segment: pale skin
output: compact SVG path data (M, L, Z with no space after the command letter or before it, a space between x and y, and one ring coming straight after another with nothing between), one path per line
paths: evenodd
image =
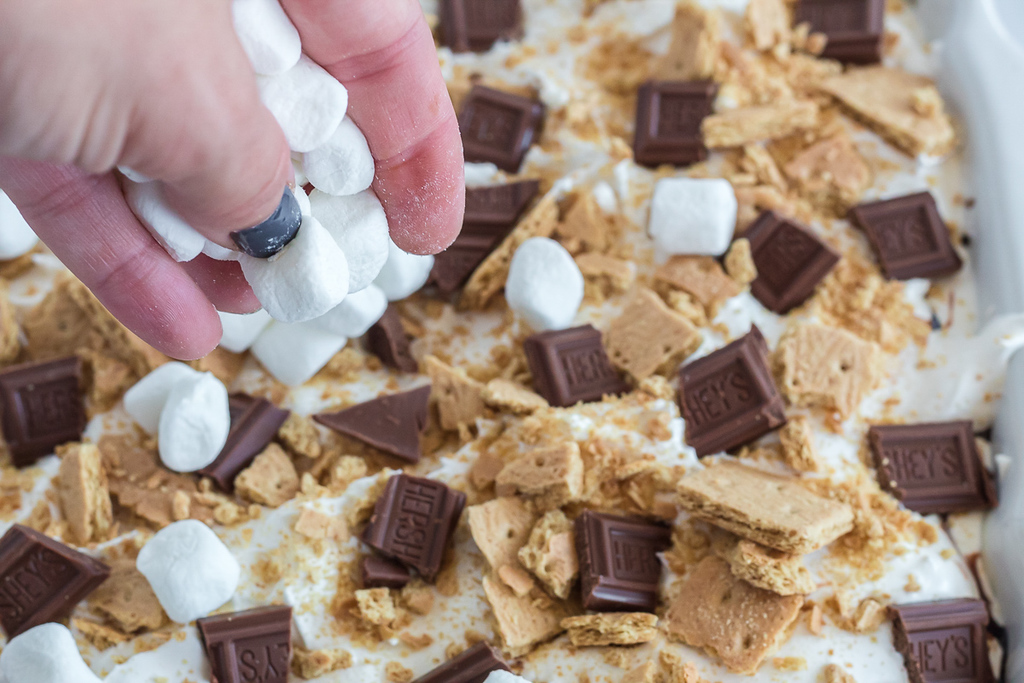
M199 358L215 348L222 333L216 311L249 312L260 307L235 263L215 261L204 256L183 265L172 260L139 223L126 204L113 166L121 163L167 183L170 203L185 219L213 241L234 249L229 233L260 223L274 211L292 174L288 148L280 128L258 99L255 77L231 26L230 0L3 0L0 4L0 183L44 242L126 326L162 352L181 359ZM304 51L349 88L349 115L365 134L377 164L374 187L385 208L395 243L414 253L437 253L458 235L464 203L463 159L456 118L438 66L433 41L416 0L281 0L302 38Z

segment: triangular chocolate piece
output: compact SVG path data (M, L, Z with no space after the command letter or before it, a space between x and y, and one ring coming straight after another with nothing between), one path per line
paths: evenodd
M254 680L263 683L288 683L291 655L291 630L292 608L283 604L198 619L196 624L210 664L215 683L247 683Z
M421 457L420 434L426 427L428 402L431 389L430 384L410 391L380 397L334 413L319 414L314 416L316 422L410 463L418 462Z

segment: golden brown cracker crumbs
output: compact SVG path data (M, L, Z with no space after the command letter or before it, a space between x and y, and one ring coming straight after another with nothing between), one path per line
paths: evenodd
M527 541L536 520L534 513L518 498L502 497L477 505L469 506L466 510L468 526L476 544L492 568L496 571L509 564L519 565L518 551Z
M718 12L705 10L691 2L678 2L671 28L671 41L668 52L656 63L653 74L654 78L661 80L687 81L708 79L713 75L721 38L720 18Z
M802 671L807 669L807 662L805 658L789 656L790 657L779 657L773 658L772 663L775 668L782 671Z
M130 366L120 360L95 352L87 352L82 356L85 363L88 393L88 406L90 413L94 414L111 409L117 404L126 390L132 386L137 378Z
M328 486L334 492L340 492L344 490L353 482L367 475L368 471L367 465L364 459L356 456L344 455L338 458L328 470Z
M130 640L130 636L106 625L85 619L77 618L72 618L71 622L73 627L78 631L95 647L101 651Z
M824 622L823 611L820 605L814 603L808 611L808 630L814 635L819 635L823 632Z
M666 294L666 300L669 306L675 311L691 322L696 327L708 326L708 317L705 308L688 292L671 289Z
M672 539L672 546L664 555L669 568L675 573L681 575L685 574L695 565L712 552L711 538L707 532L705 524L692 518L688 518L673 526Z
M562 620L561 627L566 631L572 645L576 647L608 646L613 645L634 645L649 642L657 636L657 615L648 613L606 613L569 617Z
M533 647L554 637L562 631L561 622L566 615L564 608L556 604L540 605L529 597L518 597L501 581L492 576L488 575L483 578L483 586L486 597L491 606L501 636L503 647L511 656L520 656L530 651Z
M88 597L88 606L100 613L119 630L128 633L134 633L144 630L152 631L161 627L165 622L166 617L160 604L147 579L137 570L134 559L121 558L108 563L111 569L110 577Z
M353 663L353 658L350 652L342 649L308 650L297 646L293 648L291 667L292 671L295 675L308 680L318 678L331 672L349 668Z
M441 427L447 430L457 430L474 424L476 419L486 414L486 408L482 396L484 385L468 376L462 368L453 368L432 355L427 355L423 363L424 371L431 377L431 395L437 404Z
M360 372L367 370L376 372L382 368L382 364L376 356L362 350L355 345L354 341L350 340L344 348L332 357L324 367L315 375L314 380L320 380L328 384L333 383L348 383L358 380Z
M819 457L814 445L812 432L809 420L806 416L796 415L788 418L788 422L780 429L779 434L784 459L787 465L800 472L819 472L824 468L824 464Z
M763 145L747 145L743 147L743 153L738 162L739 168L746 173L753 175L757 182L772 186L783 192L789 191L789 184L771 153ZM732 180L734 185L738 183L738 177Z
M58 447L56 451L61 460L57 481L57 487L62 513L69 526L73 540L79 545L85 545L91 542L107 540L113 531L113 514L106 474L102 466L102 456L96 445L88 443L71 443Z
M705 144L714 149L738 147L761 141L778 139L817 126L820 112L818 105L814 101L797 100L793 101L782 101L728 110L708 116L704 119L701 128Z
M243 498L252 502L274 507L278 507L295 497L299 490L299 479L294 466L284 449L272 442L257 456L249 466L238 474L235 479L235 491Z
M872 171L847 133L841 132L818 141L804 149L782 166L786 176L807 200L822 210L840 216L845 216L848 209L859 202L865 190L872 185Z
M871 597L860 602L850 619L840 621L839 625L848 630L861 634L874 632L887 620L887 607Z
M653 375L639 382L637 389L653 397L666 400L674 400L676 393L674 389L666 378L659 375Z
M692 646L705 649L709 655L719 657L729 670L738 673L754 673L760 665L786 638L801 609L803 596L781 596L753 586L733 576L727 563L718 557L711 556L704 559L682 583L666 614L667 634Z
M783 0L751 0L747 6L744 16L744 27L751 43L757 50L766 51L789 43L791 35L791 25L789 11Z
M824 683L857 683L853 676L834 663L830 663L823 670Z
M493 484L497 476L505 466L504 460L495 455L483 452L476 460L470 470L470 482L477 488L482 490L487 488Z
M736 281L739 286L745 287L751 284L757 277L757 269L753 260L750 242L745 238L739 238L732 243L724 259L724 264L727 274Z
M433 644L434 639L431 635L427 634L414 635L403 631L398 637L400 641L408 646L415 651L421 650Z
M319 437L319 433L312 419L306 416L291 412L282 424L277 433L277 437L289 452L297 456L302 456L314 460L318 459L324 453Z
M580 498L583 491L584 468L578 444L572 441L549 446L535 448L516 460L505 465L495 479L496 491L501 495L507 493L517 493L530 498L543 510L553 509Z
M907 592L917 592L921 590L922 586L917 579L915 575L909 573L904 589Z
M656 683L657 679L657 667L653 661L647 661L626 673L621 679L621 683Z
M518 551L518 560L537 577L551 594L562 599L567 599L579 573L579 566L574 541L573 524L561 510L552 510L544 515L534 526L530 532L528 540Z
M714 544L716 554L728 562L733 575L755 586L782 595L806 595L814 591L816 587L811 575L804 565L801 557L770 549L748 540L734 537Z
M588 296L599 302L604 300L613 295L626 292L636 279L635 268L629 261L595 252L589 252L576 255L575 260L584 278Z
M620 316L613 321L604 336L604 341L613 365L628 373L635 381L639 381L659 371L671 371L700 345L703 337L688 319L672 310L651 290L639 287L634 292Z
M537 585L530 573L517 564L506 564L498 569L495 573L502 581L505 585L509 587L516 596L523 597L529 595Z
M720 305L742 291L739 285L727 275L721 265L713 258L705 256L674 256L656 270L654 276L656 280L670 287L689 293L704 307L708 318L714 317Z
M421 615L426 615L432 610L434 602L434 593L432 589L420 580L414 580L402 588L400 592L400 600L402 605L411 612Z
M359 615L365 622L377 626L388 626L398 617L389 589L385 588L357 589L354 594Z
M661 666L665 673L664 679L665 683L704 683L704 680L700 677L695 665L691 662L684 662L678 654L663 649L659 654L659 661Z
M182 490L178 490L173 493L171 501L171 514L174 521L181 521L189 518L191 514L191 504L192 500L188 493Z
M496 378L489 381L484 388L481 395L486 405L497 410L510 412L514 414L528 414L549 405L545 399L531 390L519 384L503 378Z
M385 673L386 679L392 683L410 683L415 677L414 672L410 669L397 662L392 661L385 664Z
M298 533L313 540L326 539L338 542L345 542L350 536L344 520L337 516L329 515L304 506L300 511L293 529Z
M188 363L195 369L201 372L210 372L218 379L228 387L232 385L245 362L247 355L240 353L234 353L218 347L204 357Z
M582 251L595 252L603 252L613 241L617 241L618 234L614 218L603 211L590 191L584 191L570 199L571 204L554 232L555 236L573 255Z

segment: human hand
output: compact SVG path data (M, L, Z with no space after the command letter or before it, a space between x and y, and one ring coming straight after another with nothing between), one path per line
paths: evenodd
M162 352L186 360L207 354L220 340L220 323L215 310L246 313L260 307L235 262L215 261L204 256L187 263L175 263L140 224L126 204L113 168L118 163L165 182L170 206L207 238L225 247L235 248L229 233L258 224L275 211L292 173L289 151L280 127L259 99L254 75L234 32L228 0L106 0L101 4L62 0L6 0L0 4L0 183L44 242L126 326ZM375 190L387 213L393 240L406 251L432 254L446 247L459 232L464 201L463 159L456 118L438 67L433 42L417 0L281 0L302 38L303 50L349 89L349 115L364 133L376 162Z

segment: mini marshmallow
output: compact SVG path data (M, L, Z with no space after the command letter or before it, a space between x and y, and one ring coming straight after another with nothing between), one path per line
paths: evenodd
M538 331L565 329L572 324L583 298L584 290L584 279L573 257L556 241L543 237L535 237L527 240L517 249L511 261L505 288L505 294L509 307L528 322L531 327Z
M275 319L285 322L301 322L321 316L342 302L349 292L349 274L346 256L327 230L314 218L304 218L295 238L278 253L267 259L256 258L243 254L239 260L244 275L264 309Z
M279 75L257 77L261 100L272 113L283 129L290 148L294 152L309 152L325 144L338 128L346 113L348 97L346 88L326 71L303 54L296 65Z
M312 216L312 209L309 197L301 185L297 185L295 188L291 188L291 191L300 209L300 214L304 217L308 217Z
M271 317L265 310L261 309L251 314L238 314L218 312L222 327L222 336L219 346L233 353L241 353L249 349L261 333L272 321Z
M101 683L101 679L91 671L81 656L72 634L68 628L58 623L44 623L20 634L7 643L0 654L0 668L7 683Z
M735 227L737 214L737 201L731 184L725 179L664 178L658 181L655 187L651 206L648 231L655 243L659 258L677 254L718 256L724 253L730 245Z
M372 190L367 190L351 196L334 196L315 189L310 196L311 207L314 215L328 231L345 254L349 269L349 293L359 291L375 280L389 257L388 244L388 222L382 206Z
M328 331L313 322L295 323L291 324L275 322L262 333L252 347L251 351L269 373L279 381L290 386L298 386L310 379L337 353L346 345L347 338Z
M186 520L176 522L159 531L143 546L136 560L137 569L145 576L167 615L175 622L185 624L204 616L223 605L231 599L238 585L241 570L238 562L227 547L209 527L197 520Z
M301 188L308 183L302 164L302 154L294 152L291 155L291 160L296 186Z
M30 251L38 243L39 239L10 198L0 189L0 260L7 260L19 257Z
M429 278L434 262L434 257L430 255L417 255L408 253L402 250L389 239L388 244L388 257L386 262L374 282L385 294L390 301L402 300L422 288Z
M177 382L172 387L161 413L157 431L159 456L164 465L174 472L194 472L214 462L225 445L230 427L230 416L227 390L224 384L211 373L207 372Z
M312 322L323 329L341 336L350 337L359 337L366 333L383 315L388 305L387 297L381 289L372 284L362 290L350 295L338 306Z
M123 183L124 193L128 204L136 216L152 235L176 261L183 262L190 261L202 252L207 242L206 238L189 225L167 206L164 200L162 183L158 182L136 183L126 179Z
M239 260L240 252L234 251L217 244L207 239L201 253L216 260L223 261L235 261Z
M277 0L232 0L232 11L234 27L241 44L257 74L274 75L282 73L295 66L301 56L301 43L299 33Z
M369 188L374 178L375 165L366 140L363 134L351 119L345 118L331 137L325 144L305 154L303 158L303 168L308 179L317 189L332 195L352 195Z
M123 399L126 411L143 430L152 435L157 434L163 409L173 388L182 382L193 380L202 374L183 363L174 361L166 363L158 367L141 379L125 392Z

